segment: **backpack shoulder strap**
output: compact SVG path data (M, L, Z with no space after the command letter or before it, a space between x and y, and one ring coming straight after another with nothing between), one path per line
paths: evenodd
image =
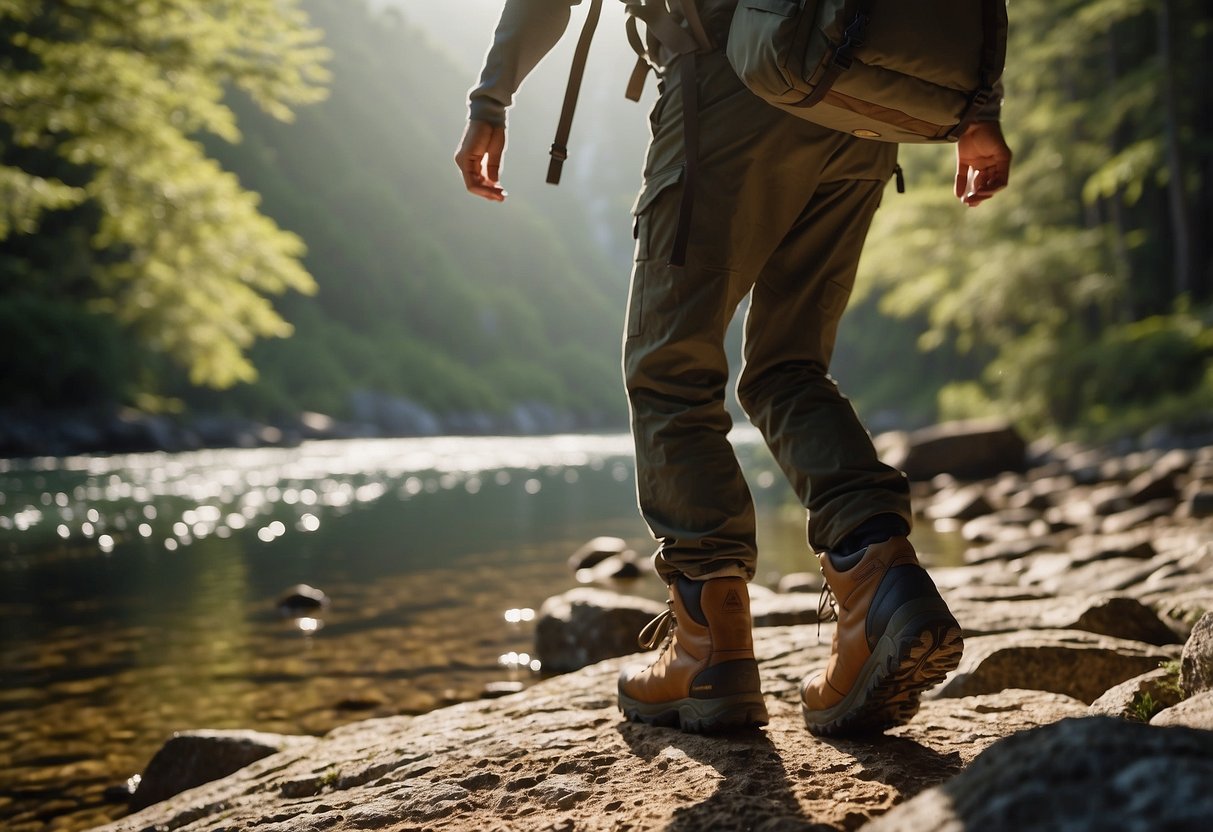
M591 0L591 4L577 45L554 140L550 150L551 157L546 181L550 184L559 184L564 161L568 159L568 150L567 146L591 42L600 17L603 0Z

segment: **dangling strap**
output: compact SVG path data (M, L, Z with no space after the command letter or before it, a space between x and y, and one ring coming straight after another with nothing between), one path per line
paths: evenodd
M579 40L575 50L571 71L554 140L550 152L551 157L546 181L550 184L559 184L564 161L568 158L568 141L591 42L600 16L602 0L591 0L591 5Z
M682 56L680 60L680 77L683 100L684 130L684 150L685 164L679 213L673 247L668 265L678 267L684 266L690 236L695 187L697 183L699 162L699 119L696 54L692 52Z

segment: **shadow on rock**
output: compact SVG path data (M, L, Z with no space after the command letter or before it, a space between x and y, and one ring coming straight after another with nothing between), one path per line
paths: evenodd
M704 830L752 830L758 832L833 832L834 826L811 822L805 817L779 753L766 732L754 729L707 735L688 734L672 728L661 728L627 722L618 724L619 732L634 754L659 770L666 771L678 765L679 758L690 759L715 769L721 776L716 791L701 802L677 809L665 832L700 832ZM695 776L704 776L701 768Z
M905 800L926 789L942 783L962 770L964 763L958 751L944 754L906 737L874 734L863 738L849 739L817 737L816 741L832 746L841 754L853 758L862 769L851 775L859 780L880 782L894 788Z

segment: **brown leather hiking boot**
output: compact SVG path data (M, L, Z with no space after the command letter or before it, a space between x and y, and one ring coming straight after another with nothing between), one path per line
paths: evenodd
M642 630L639 641L644 649L652 649L664 638L661 652L649 667L626 667L619 677L619 707L627 719L657 725L680 727L683 731L709 731L768 723L753 647L748 592L744 579L733 577L694 581L679 575L669 586L669 609Z
M963 646L960 627L925 570L919 564L914 549L904 536L868 546L858 563L845 571L836 571L826 553L818 555L828 588L836 602L838 622L826 671L805 679L801 689L802 711L810 732L825 735L878 731L907 722L917 713L921 693L937 684L959 664Z

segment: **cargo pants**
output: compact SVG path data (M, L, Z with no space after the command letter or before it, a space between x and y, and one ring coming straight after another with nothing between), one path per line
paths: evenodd
M638 503L659 547L654 561L661 576L755 575L756 557L754 504L727 436L732 424L724 406L728 370L723 341L736 307L751 292L737 396L808 512L808 541L815 551L827 550L871 516L894 513L912 522L906 477L878 461L871 439L827 372L839 322L849 299L864 239L896 162L896 145L858 139L808 123L766 104L743 87L721 51L699 56L700 157L686 265L669 266L678 217L685 158L679 73L667 66L653 113L643 187L634 209L635 261L628 303L623 365L636 449Z

